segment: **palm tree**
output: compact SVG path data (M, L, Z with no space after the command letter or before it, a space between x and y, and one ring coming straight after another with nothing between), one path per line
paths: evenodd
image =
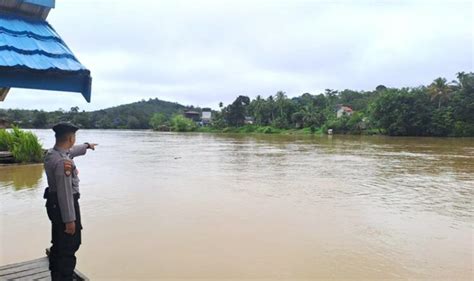
M267 100L266 105L267 103L268 110L270 114L270 118L269 123L273 122L274 118L275 119L274 115L275 101L272 95L270 95Z
M457 77L458 81L455 81L455 85L457 85L458 89L462 91L468 91L472 92L474 88L474 74L472 73L459 72L458 74L457 72Z
M286 99L287 99L285 92L281 91L279 91L276 93L276 97L275 102L276 100L276 106L279 110L279 117L282 118L286 118L284 111L286 103Z
M254 112L254 115L256 123L260 125L263 124L264 120L265 112L265 100L262 99L260 95L259 94L253 102L254 108L253 107Z
M438 109L440 108L442 101L448 101L451 96L453 92L453 90L452 86L448 84L446 79L441 77L436 79L429 85L428 90L429 95L430 93L431 99L432 101L438 99Z

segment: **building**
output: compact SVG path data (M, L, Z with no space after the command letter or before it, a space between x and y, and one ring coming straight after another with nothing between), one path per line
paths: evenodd
M253 125L254 123L254 118L250 116L246 116L244 120L244 124L249 125Z
M203 125L209 125L211 123L212 119L212 112L210 108L203 108L202 110L201 121Z
M189 119L193 120L195 122L199 122L201 119L201 114L199 112L195 111L186 111L185 113L184 111L184 116Z
M353 111L351 107L340 105L338 105L336 111L337 118L339 118L343 116L351 116L353 113Z
M10 127L10 121L9 123L6 119L0 118L0 129L2 129Z
M55 6L55 0L0 0L0 102L6 98L10 88L21 88L82 93L85 99L90 103L91 95L91 87L92 79L89 70L82 65L59 35L46 20L49 13Z

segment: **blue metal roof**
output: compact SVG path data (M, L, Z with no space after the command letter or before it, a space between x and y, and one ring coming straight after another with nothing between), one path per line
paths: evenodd
M45 7L54 8L55 6L55 0L23 0L23 2Z
M33 73L40 79L44 79L41 75L51 78L52 83L59 83L62 76L67 75L69 83L72 76L76 76L82 82L77 84L80 89L72 90L82 93L90 102L90 73L76 58L68 47L52 27L45 20L33 20L7 14L0 14L0 87L14 87L35 88L38 84L33 81L27 81L23 84L19 83L19 79L14 79L17 85L7 85L12 82L11 76L12 72L23 75L27 73ZM54 85L49 86L43 82L41 84L44 89L62 90L60 86ZM10 80L5 82L8 72L10 75ZM65 91L71 91L69 85ZM47 1L34 1L37 2L49 2Z
M10 17L0 17L0 67L5 67L26 68L38 70L79 71L87 71L74 56L70 50L50 25L45 21L40 20L36 21L27 21L23 19Z

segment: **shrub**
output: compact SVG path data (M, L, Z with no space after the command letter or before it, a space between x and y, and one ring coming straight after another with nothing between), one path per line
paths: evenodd
M13 137L10 133L5 130L7 129L0 129L0 151L8 151L10 147L13 142Z
M182 132L186 132L195 131L197 127L197 126L194 121L181 115L176 115L172 117L171 122L171 126L173 131Z
M269 134L280 133L281 131L281 130L274 128L270 126L261 126L263 127L259 127L256 131L258 133Z
M43 159L43 150L37 136L32 133L21 130L17 127L13 127L12 131L10 133L4 129L0 130L0 150L7 150L11 152L16 162L26 163L29 162L41 162Z

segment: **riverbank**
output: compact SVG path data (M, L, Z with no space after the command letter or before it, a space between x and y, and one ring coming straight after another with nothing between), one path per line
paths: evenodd
M209 127L201 127L197 128L196 132L209 133L227 133L250 134L279 134L290 135L294 134L299 135L309 135L313 134L322 135L324 134L321 129L311 130L310 128L300 129L281 129L270 126L263 126L247 125L240 127L227 127L222 129Z
M238 127L215 128L211 127L199 127L194 130L194 132L209 133L221 133L244 134L269 134L292 135L325 135L329 133L323 129L325 128L314 128L292 129L282 129L271 126L245 125L244 126ZM356 132L340 132L334 131L333 134L338 135L383 135L380 130L372 129L370 130L363 130Z

